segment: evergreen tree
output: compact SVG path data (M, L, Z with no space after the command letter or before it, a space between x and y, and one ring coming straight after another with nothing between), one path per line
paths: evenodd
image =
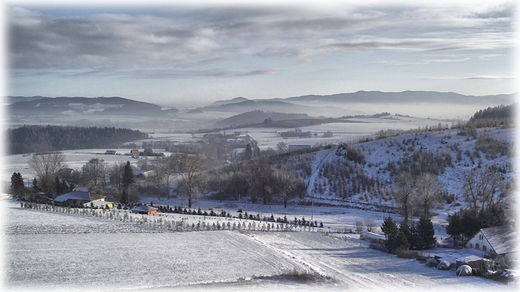
M24 189L25 189L24 182L22 175L18 172L19 173L15 172L12 174L11 181L11 191L12 195L16 197L21 197L19 196L23 195Z
M135 182L133 178L133 171L132 169L129 161L128 160L123 169L122 181L123 185L123 189L127 191L130 185Z
M508 224L506 216L504 210L501 206L497 205L491 205L486 208L479 211L478 220L480 224L480 228L484 228L496 226L502 226Z
M392 248L391 252L396 252L400 250L408 250L409 248L409 243L407 238L403 231L398 231L393 241L393 250Z
M121 205L122 204L126 204L124 205L128 204L128 195L126 190L123 190L120 200Z
M394 253L400 250L408 250L410 246L408 239L409 236L413 236L413 232L405 222L401 223L399 227L391 217L386 217L380 229L385 233L386 239L385 245L388 251L389 252Z
M452 215L448 215L448 226L446 226L446 232L453 237L453 241L454 247L458 247L458 243L461 236L464 232L461 216L459 212L456 212Z
M59 178L57 177L55 177L54 182L54 195L56 196L60 196L58 195L64 194L60 192L62 191L61 189L61 183Z
M399 226L399 233L401 233L405 236L407 240L406 242L408 246L408 247L415 250L417 233L413 223L411 227L405 222L403 220Z
M478 219L478 214L476 211L472 210L467 210L465 209L460 212L462 212L462 216L461 220L462 228L464 231L463 235L464 233L465 238L468 238L472 236L476 233L478 232L481 227L480 223Z
M430 218L421 217L417 224L416 224L414 228L416 232L415 233L415 249L421 250L426 249L432 248L435 244L434 230L433 225Z
M399 229L397 225L393 219L390 216L385 218L381 227L381 229L385 235L386 239L385 244L386 247L389 252L393 252L395 249L395 245L398 233L399 233Z
M244 159L247 160L251 159L252 157L252 149L251 144L248 143L246 146L244 153Z
M32 189L34 193L37 193L39 191L39 187L38 182L36 178L34 178L32 184Z
M381 224L381 229L385 235L387 239L392 236L393 236L398 233L398 229L397 225L390 216L389 216L385 218L382 225Z

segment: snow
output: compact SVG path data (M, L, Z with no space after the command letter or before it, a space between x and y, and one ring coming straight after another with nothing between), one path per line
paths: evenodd
M324 223L323 232L273 232L227 230L180 232L151 227L147 225L79 215L24 209L20 208L20 204L8 198L0 199L7 212L4 224L7 275L5 281L9 290L98 290L141 290L145 289L235 291L250 289L267 290L383 290L393 291L482 289L513 291L514 287L475 277L456 277L454 271L441 271L426 266L414 260L403 259L369 248L367 242L359 240L359 235L326 233L330 231L354 230L356 221L371 218L376 226L374 232L379 233L383 219L390 215L399 222L399 215L365 210L317 205L327 199L329 203L350 203L330 195L313 193L313 184L323 179L318 172L321 166L339 159L334 147L309 154L313 171L306 182L314 204L309 206L299 205L297 200L292 201L286 209L281 205L258 205L245 201L196 201L193 208L224 210L236 217L239 206L250 214L293 220L295 217ZM258 139L261 149L274 148L280 142L292 145L347 142L371 135L380 128L406 130L429 124L435 127L439 121L404 117L394 119L356 119L365 123L340 123L306 127L301 130L318 133L318 137L283 139L277 134L280 129L258 128L239 129ZM397 145L420 135L420 144L415 145L433 151L451 151L449 147L455 144L463 151L473 149L475 141L456 134L455 129L446 131L411 134L355 145L364 152L367 163L363 168L367 174L390 180L390 175L382 170L388 161L401 159L404 154ZM68 167L79 169L92 158L102 159L109 164L130 161L135 167L138 160L124 155L105 155L105 149L63 151ZM159 213L158 216L134 215L134 219L167 220L188 224L207 223L253 223L249 220ZM2 180L6 186L13 172L21 172L28 186L36 174L27 166L31 155L11 155L4 158L5 165ZM476 167L464 154L461 162L453 158L456 168L449 168L437 177L449 193L460 193L461 181L460 170ZM446 217L461 207L445 204L434 210L436 214L432 219L436 238L446 237ZM185 200L141 196L141 203L186 206ZM197 135L172 133L155 133L153 139L172 139L180 141L194 141L201 138ZM514 129L483 130L497 140L513 141ZM509 157L488 158L482 155L483 166L513 164ZM462 258L462 254L443 248L425 252L431 254L443 254L450 258ZM287 275L309 273L321 276L311 282L296 280ZM335 137L325 139L319 135L330 130ZM505 175L508 180L515 176L513 171ZM130 153L129 149L116 149L121 153ZM391 205L391 200L377 203Z
M248 289L313 291L368 290L402 291L431 290L489 289L495 291L513 291L515 287L476 277L456 277L454 271L440 271L435 268L429 268L415 260L397 258L392 255L368 248L368 243L360 240L356 234L330 234L314 232L207 231L178 232L150 227L145 225L93 217L20 208L20 203L5 197L0 200L8 220L4 222L6 261L5 291L109 291L162 289L166 291L188 290L241 291ZM310 281L289 276L299 274L315 275Z

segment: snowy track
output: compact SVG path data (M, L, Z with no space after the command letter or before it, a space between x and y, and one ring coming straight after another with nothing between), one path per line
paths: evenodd
M392 255L368 248L367 243L355 238L349 238L343 239L318 233L257 233L254 238L275 251L279 252L325 277L333 278L337 289L355 291L375 290L394 291L412 291L437 290L448 291L477 289L481 291L487 289L494 291L515 291L514 287L503 285L477 277L456 277L451 271L440 271L433 268L429 268L413 259L399 259Z

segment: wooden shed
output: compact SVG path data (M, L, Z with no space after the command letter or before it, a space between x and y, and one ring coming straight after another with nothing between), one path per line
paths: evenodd
M145 205L141 205L133 208L131 210L132 213L142 214L155 216L156 214L157 208Z

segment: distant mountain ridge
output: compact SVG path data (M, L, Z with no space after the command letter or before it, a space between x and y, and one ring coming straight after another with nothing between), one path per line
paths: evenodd
M14 100L19 99L23 100L7 105L11 115L73 115L77 114L86 115L111 115L158 116L165 116L170 113L174 113L178 111L176 109L162 110L162 107L154 104L132 100L120 97L97 97L93 98L85 97L60 97L52 98L46 97L25 99L18 97L9 99Z
M229 102L221 101L215 105L215 104L210 105L203 108L203 110L218 111L235 112L240 113L250 111L275 111L290 113L299 113L311 111L312 107L301 105L286 101L277 99L268 99L250 100L245 98L239 100L236 102Z
M408 102L448 103L468 104L483 103L493 101L506 104L512 103L517 94L508 94L492 95L478 96L464 95L452 92L417 91L390 92L372 91L360 91L352 93L343 93L328 95L308 95L284 98L285 101L302 102L345 102L368 103L380 103L391 102L391 103Z
M310 117L317 118L372 114L384 111L412 115L416 113L425 116L443 116L447 115L451 117L468 115L468 111L481 109L495 106L512 104L519 94L508 94L477 96L464 95L451 92L417 91L389 92L373 91L358 91L358 92L327 95L307 95L282 98L258 99L248 99L244 97L236 97L229 100L220 100L191 111L181 112L174 108L167 109L155 104L119 97L51 97L35 96L31 97L15 96L9 96L5 98L7 112L11 117L11 121L15 124L26 124L31 122L61 124L67 117L67 122L77 125L85 125L84 120L91 125L103 125L108 122L115 126L127 126L122 119L117 124L111 123L122 117L128 118L135 117L148 117L148 121L136 119L134 122L140 127L146 122L149 128L155 129L157 124L161 127L176 128L181 122L186 127L190 128L196 124L204 127L217 122L218 117L226 116L220 113L229 113L229 118L233 115L257 111L291 114L306 114ZM215 115L208 115L206 119L201 122L197 120L205 112L220 112ZM238 118L244 121L257 118L243 116ZM229 120L221 123L223 125L237 122ZM97 121L92 117L98 117Z
M216 107L229 104L239 103L249 101L247 98L243 97L238 97L228 100L220 100L215 102L208 106L211 107Z

